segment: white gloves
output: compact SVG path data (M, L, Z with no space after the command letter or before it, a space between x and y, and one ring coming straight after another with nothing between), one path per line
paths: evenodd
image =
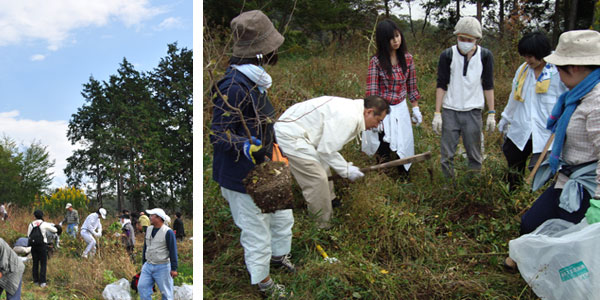
M348 168L348 178L350 181L354 181L364 176L364 172L363 174L358 167L351 165L351 163L349 163Z
M432 127L434 132L439 135L441 134L442 126L442 119L441 114L440 112L436 112L435 111L434 116L432 123Z
M59 226L62 226L63 222L61 221L59 224Z
M503 117L498 124L497 127L499 131L505 134L507 134L510 127L510 123L508 122L506 118Z
M416 106L412 108L412 115L411 119L413 123L415 123L418 127L422 122L423 120L422 115L418 106Z
M372 130L375 132L384 132L383 123L384 122L380 122L377 127L373 128Z
M495 114L496 113L488 113L486 124L486 130L490 132L494 131L495 127L496 127Z

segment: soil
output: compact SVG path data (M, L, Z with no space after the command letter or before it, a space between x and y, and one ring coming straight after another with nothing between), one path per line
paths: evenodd
M283 162L269 161L255 167L247 176L243 181L246 188L246 192L251 196L255 203L263 213L272 213L278 210L293 208L292 177L289 167Z

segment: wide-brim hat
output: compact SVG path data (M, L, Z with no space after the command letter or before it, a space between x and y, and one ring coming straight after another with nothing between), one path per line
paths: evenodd
M566 32L560 35L559 42L555 51L551 54L545 57L544 60L549 63L560 66L569 65L600 65L600 32L593 30L575 30Z
M467 35L473 38L482 39L482 28L479 20L473 17L463 17L456 23L455 28L454 35Z
M267 16L262 11L256 10L245 12L236 17L231 21L231 25L234 43L233 48L233 56L241 58L249 58L254 57L258 54L268 54L274 51L282 45L284 38L275 28L273 24Z

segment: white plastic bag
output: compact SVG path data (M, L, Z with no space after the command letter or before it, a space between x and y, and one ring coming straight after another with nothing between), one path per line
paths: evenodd
M117 281L106 286L102 293L103 298L107 300L131 300L130 289L130 284L128 280L124 278L122 278Z
M174 286L174 300L193 300L193 287L190 285L184 284L180 287L178 286Z
M598 252L600 248L600 223L589 225L585 219L577 225L560 219L552 219L545 222L534 231L509 242L509 255L517 264L521 275L539 297L545 299L600 299L600 294L597 289L600 285L600 256Z

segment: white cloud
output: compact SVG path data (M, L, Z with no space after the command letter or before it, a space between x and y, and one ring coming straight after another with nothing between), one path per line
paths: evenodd
M183 28L183 24L180 18L179 18L170 17L165 19L157 26L157 30L161 31L163 30L174 29Z
M120 21L129 27L139 25L145 20L164 12L164 8L151 6L148 0L55 0L51 1L43 0L30 0L26 1L0 1L0 46L16 44L26 41L42 39L47 42L49 50L57 50L62 46L70 35L72 31L90 26L104 26L113 21Z
M31 61L41 61L45 59L45 55L40 54L36 54L31 57Z
M0 112L0 136L6 135L20 145L25 145L27 148L33 141L39 141L42 145L46 146L51 160L55 160L55 166L51 170L54 174L54 180L51 187L61 187L66 185L66 177L63 171L67 164L66 160L76 148L70 142L67 138L68 122L64 121L31 120L18 118L19 112L14 110L9 112Z

